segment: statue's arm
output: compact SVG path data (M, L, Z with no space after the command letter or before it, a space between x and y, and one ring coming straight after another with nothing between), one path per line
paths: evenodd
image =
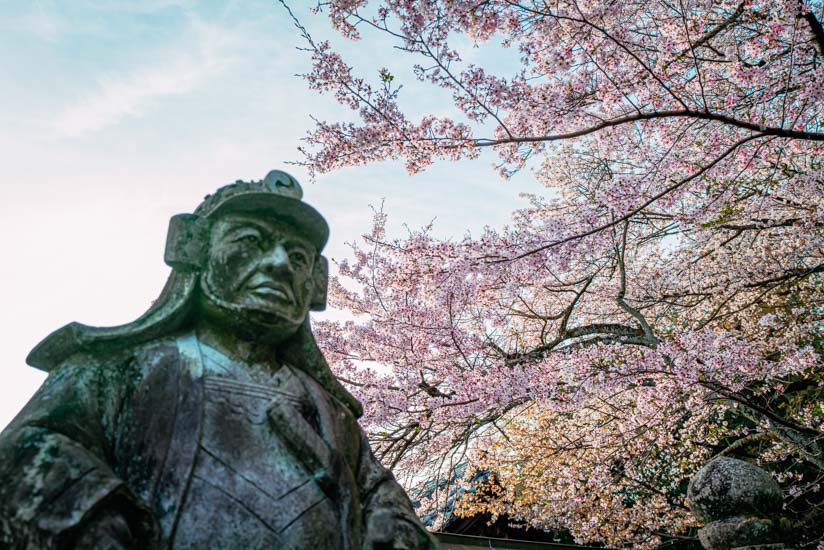
M408 496L389 471L381 465L372 452L365 434L361 430L360 461L357 478L361 497L366 534L364 538L366 550L374 548L404 548L433 550L439 548L437 541L423 526L414 511Z
M122 541L119 546L127 547L133 530L151 529L152 518L114 472L112 461L113 426L119 406L119 391L108 373L94 365L65 364L52 373L46 381L0 437L0 546L19 548L80 547L83 536L97 530L96 538L104 537L102 530L110 533L113 542Z

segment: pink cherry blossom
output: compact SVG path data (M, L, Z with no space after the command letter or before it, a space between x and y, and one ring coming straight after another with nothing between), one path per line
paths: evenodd
M306 80L312 89L335 96L359 121L322 121L308 134L304 162L315 173L387 159L402 159L413 173L437 161L473 158L486 147L498 154L502 176L527 167L547 189L546 196L529 196L508 227L457 240L438 240L425 227L400 240L386 238L387 215L377 212L372 230L341 265L329 291L332 306L355 313L354 321L321 323L317 331L334 370L365 405L365 422L377 454L410 488L455 474L457 465L494 472L486 491L465 492L457 505L460 513L507 514L537 528L568 529L579 541L652 548L669 537L694 534L696 523L685 502L685 483L708 460L719 453L743 456L768 468L787 489L785 508L799 520L798 531L810 545L824 536L823 455L824 200L822 115L824 43L820 3L783 0L632 2L470 0L330 0L317 7L346 38L369 43L365 28L394 37L421 84L448 91L452 100L434 115L408 116L396 78L382 70L374 83L356 73L328 43L305 37L313 59ZM515 50L521 66L505 68L465 63L453 43L460 37ZM446 487L423 500L424 513L440 509L450 492ZM470 483L465 475L452 488Z

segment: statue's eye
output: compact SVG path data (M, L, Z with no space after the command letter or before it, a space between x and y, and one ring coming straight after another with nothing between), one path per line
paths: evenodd
M291 263L295 266L305 267L308 263L308 259L306 255L302 252L298 250L294 250L289 252L289 258Z
M261 241L260 237L255 234L245 234L235 238L234 242L247 244L254 245L258 245Z

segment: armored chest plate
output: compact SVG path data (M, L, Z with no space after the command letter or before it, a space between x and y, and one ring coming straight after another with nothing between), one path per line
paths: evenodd
M174 539L174 548L261 548L338 548L342 545L337 530L329 530L328 525L340 523L340 511L318 486L311 474L285 444L269 420L268 411L274 402L285 401L295 408L312 407L301 385L288 368L281 368L268 385L256 382L238 365L211 365L206 361L204 376L205 397L203 431L190 486Z

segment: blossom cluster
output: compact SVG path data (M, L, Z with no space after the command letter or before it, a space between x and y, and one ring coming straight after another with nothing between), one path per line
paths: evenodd
M403 159L412 173L437 161L476 157L484 147L496 151L503 176L529 166L548 193L529 196L508 227L457 240L436 239L426 227L402 239L388 239L383 212L330 284L330 304L353 313L353 321L320 323L318 334L335 372L365 405L365 423L377 454L408 486L452 476L456 469L493 472L487 491L466 490L455 504L458 513L505 513L537 528L566 529L580 541L651 548L669 537L691 534L696 524L685 502L686 483L699 467L718 453L742 456L766 466L787 489L786 510L798 512L807 543L823 536L824 504L819 488L824 471L820 442L824 434L824 306L824 200L822 112L824 41L819 4L785 0L630 2L471 0L329 0L318 7L345 37L367 41L366 27L395 37L421 83L449 91L452 103L416 121L404 113L402 93L385 71L375 84L358 75L328 43L309 42L313 57L307 83L321 93L331 93L358 116L359 122L320 121L308 137L305 163L316 172L387 159ZM453 42L458 36L517 50L522 64L507 71L464 62ZM446 488L426 500L428 510L438 510L451 496Z

